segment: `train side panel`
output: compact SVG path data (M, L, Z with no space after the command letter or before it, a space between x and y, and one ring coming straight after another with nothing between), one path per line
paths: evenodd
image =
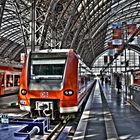
M19 89L19 82L21 71L21 69L16 69L11 67L5 66L0 66L0 95L7 95L15 93L18 93Z
M64 83L63 88L62 99L61 97L62 103L60 100L60 112L77 112L78 110L78 98L77 100L78 96L77 97L78 93L78 59L74 52L72 51L70 51L69 54L65 68L64 77ZM71 94L66 93L68 92L71 92Z
M19 103L21 110L25 110L30 111L30 104L29 100L30 96L29 98L28 84L29 74L28 68L29 70L29 56L28 54L25 58L25 62L23 66L22 72L21 73L20 84L20 88L18 96L19 100L20 98ZM21 95L22 92L27 92L22 94ZM25 95L26 93L26 97Z

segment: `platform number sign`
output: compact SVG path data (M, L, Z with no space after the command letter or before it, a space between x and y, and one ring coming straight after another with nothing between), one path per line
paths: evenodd
M4 124L8 124L9 123L9 119L8 114L2 114L1 119L1 123Z

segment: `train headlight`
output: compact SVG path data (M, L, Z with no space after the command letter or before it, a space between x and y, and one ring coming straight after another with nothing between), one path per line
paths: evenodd
M22 95L26 95L27 94L27 90L26 89L22 89L21 92Z
M69 96L73 95L74 93L74 91L70 90L65 90L64 93L64 95Z
M24 100L20 100L20 104L22 105L26 105L26 101Z

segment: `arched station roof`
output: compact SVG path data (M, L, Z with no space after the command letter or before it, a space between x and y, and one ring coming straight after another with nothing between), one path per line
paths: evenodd
M112 28L112 23L117 22L128 22L135 23L139 24L140 18L140 0L1 0L0 3L0 56L7 57L11 60L16 59L17 54L21 52L26 51L26 49L33 49L31 50L50 48L72 48L81 56L83 60L87 65L91 67L95 59L102 53L107 49L107 43L111 40Z

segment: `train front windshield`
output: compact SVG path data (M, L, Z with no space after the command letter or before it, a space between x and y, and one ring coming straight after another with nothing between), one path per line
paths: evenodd
M62 58L57 58L59 59L53 58L48 58L38 59L33 57L31 63L30 75L29 88L31 90L57 90L61 89L63 77L65 65L66 59Z

